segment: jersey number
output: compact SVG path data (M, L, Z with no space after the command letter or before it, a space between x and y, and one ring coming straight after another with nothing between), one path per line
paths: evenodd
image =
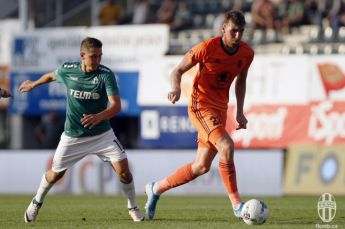
M213 123L214 126L220 125L221 123L219 118L215 116L211 116L210 119Z

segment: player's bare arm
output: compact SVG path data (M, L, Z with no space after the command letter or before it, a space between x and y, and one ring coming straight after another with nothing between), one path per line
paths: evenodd
M238 76L237 77L235 87L235 91L237 103L237 110L236 119L238 123L238 127L235 129L246 129L247 122L248 122L245 116L244 117L243 109L245 96L246 90L246 86L247 72L249 71L245 70L247 71L243 72Z
M56 76L54 70L53 72L49 72L43 75L38 79L35 81L27 80L22 83L19 88L19 91L23 93L24 92L28 92L35 88L36 87L43 84L51 82L56 80Z
M179 100L180 98L181 93L181 89L180 84L181 86L181 80L183 73L184 73L193 67L193 65L187 57L184 57L180 63L174 68L170 75L171 85L171 90L168 94L168 98L173 104Z
M114 116L121 111L121 103L120 96L116 95L112 95L114 96L108 96L109 104L107 108L103 111L99 113L95 114L83 114L83 118L81 120L82 125L86 128L92 129L95 126L101 122L105 120L109 120Z

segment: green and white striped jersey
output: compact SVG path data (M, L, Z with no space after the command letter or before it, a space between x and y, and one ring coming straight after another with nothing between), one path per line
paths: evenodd
M86 73L81 70L81 62L67 62L55 71L57 82L64 83L67 89L67 103L65 127L65 135L72 137L77 137L92 136L100 134L110 129L111 128L109 120L103 121L91 129L84 128L80 121L84 114L96 114L106 109L108 104L108 96L119 95L119 91L114 73L108 68L102 65L95 71Z

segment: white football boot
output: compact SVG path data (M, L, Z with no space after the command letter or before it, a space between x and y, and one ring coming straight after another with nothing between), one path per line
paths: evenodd
M133 207L135 208L130 208L129 210L129 214L132 218L134 222L140 222L144 221L145 218L138 207Z
M242 211L244 204L244 202L241 202L237 207L233 209L233 210L235 217L239 218L243 218Z
M28 207L25 212L24 217L25 222L28 223L35 221L36 218L38 214L39 210L42 206L43 203L37 202L34 197L33 199Z

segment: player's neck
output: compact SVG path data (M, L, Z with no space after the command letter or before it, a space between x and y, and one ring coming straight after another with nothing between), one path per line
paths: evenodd
M87 73L92 71L92 69L87 69L87 67L82 61L81 63L81 67L80 67L83 72Z
M238 44L234 44L230 46L226 45L223 41L224 40L221 40L221 44L223 48L227 53L232 54L236 53L239 48L239 45Z

